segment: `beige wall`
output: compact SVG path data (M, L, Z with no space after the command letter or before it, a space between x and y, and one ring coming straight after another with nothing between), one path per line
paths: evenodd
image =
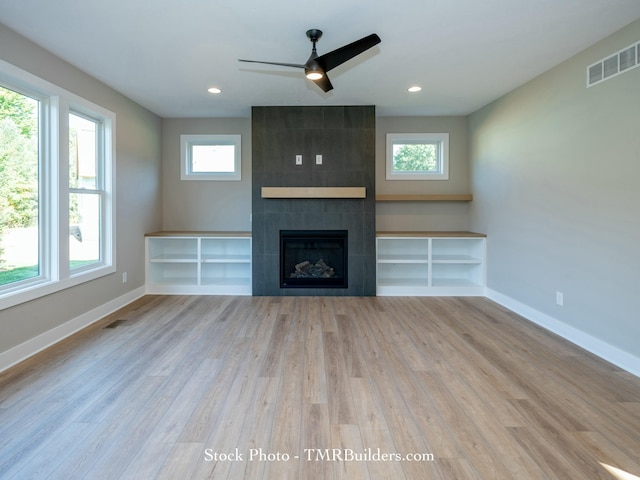
M163 168L163 230L251 230L251 120L243 118L202 118L198 119L164 119L162 148ZM467 117L376 117L376 190L378 194L411 193L418 194L455 193L470 193L467 151ZM387 181L385 177L386 133L421 133L426 132L446 132L450 134L450 180L434 181ZM234 134L242 134L242 182L206 181L180 181L180 134ZM381 230L466 230L469 224L469 204L450 202L403 202L399 203L379 202L376 209L376 229Z
M161 125L159 118L115 91L0 24L0 58L14 65L108 109L116 114L116 255L117 272L113 274L10 308L0 311L0 354L115 300L143 287L145 280L144 257L144 233L161 228L160 191L160 143ZM122 284L122 274L125 270L128 274L128 283Z
M640 256L637 251L640 233L640 67L589 88L585 86L587 66L640 40L640 20L632 24L470 116L469 135L473 194L471 227L488 234L488 287L494 291L558 321L568 327L640 359L640 294ZM556 305L555 291L564 292L564 307Z
M162 226L164 230L231 231L251 231L251 120L247 118L203 118L201 119L164 119L162 123L163 219ZM242 181L185 181L180 179L180 134L241 134L242 167L241 172Z
M376 122L376 191L378 195L393 194L453 194L470 193L467 139L467 118L460 116L454 117L377 117ZM412 181L400 180L386 180L386 133L449 133L449 180ZM469 225L469 203L447 202L378 202L376 209L376 227L378 231L419 230L467 230Z

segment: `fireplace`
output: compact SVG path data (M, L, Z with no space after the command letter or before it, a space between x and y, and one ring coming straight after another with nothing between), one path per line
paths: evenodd
M376 207L375 160L376 118L374 105L352 106L253 106L251 123L252 257L252 293L256 296L374 296L376 292ZM311 231L348 230L348 256L345 242L343 267L329 265L336 273L333 280L321 279L309 281L288 278L281 272L280 231L295 229ZM306 188L311 187L365 187L366 198L324 198L262 197L264 187ZM321 154L324 158L321 165L309 160ZM303 165L296 165L296 155L303 155ZM295 265L310 259L303 259L288 267L295 269ZM292 284L307 283L307 288ZM322 258L327 265L332 262L327 258Z
M348 247L348 235L347 230L280 230L280 288L348 288Z

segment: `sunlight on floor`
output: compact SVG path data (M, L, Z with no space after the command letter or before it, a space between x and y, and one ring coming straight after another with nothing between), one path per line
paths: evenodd
M620 469L601 462L599 463L618 480L640 480L640 477L637 476Z

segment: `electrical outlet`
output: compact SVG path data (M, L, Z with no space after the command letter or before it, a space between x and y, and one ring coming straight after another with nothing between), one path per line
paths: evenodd
M558 291L556 293L556 304L559 306L563 306L564 302L563 293Z
M302 165L302 155L296 155L296 165Z
M123 272L122 275L122 283L127 283L128 279L128 277L127 272Z

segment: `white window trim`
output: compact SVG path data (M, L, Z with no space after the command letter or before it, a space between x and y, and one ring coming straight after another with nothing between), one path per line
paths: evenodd
M241 135L237 134L182 134L180 138L181 164L181 180L237 181L241 181ZM192 172L191 164L192 145L234 145L234 172Z
M31 279L0 287L0 310L111 274L116 272L115 166L116 138L116 117L114 113L45 80L0 59L0 78L3 84L36 93L43 98L43 130L41 134L41 148L40 209L42 231L40 244L41 276ZM73 110L99 117L104 123L104 172L103 241L101 261L85 269L69 272L69 236L68 195L69 190L68 167L69 156L68 149L69 139L68 114Z
M388 133L386 136L386 180L449 180L449 133ZM393 145L401 143L437 143L440 145L438 163L440 167L438 171L433 173L419 172L398 172L393 170Z

